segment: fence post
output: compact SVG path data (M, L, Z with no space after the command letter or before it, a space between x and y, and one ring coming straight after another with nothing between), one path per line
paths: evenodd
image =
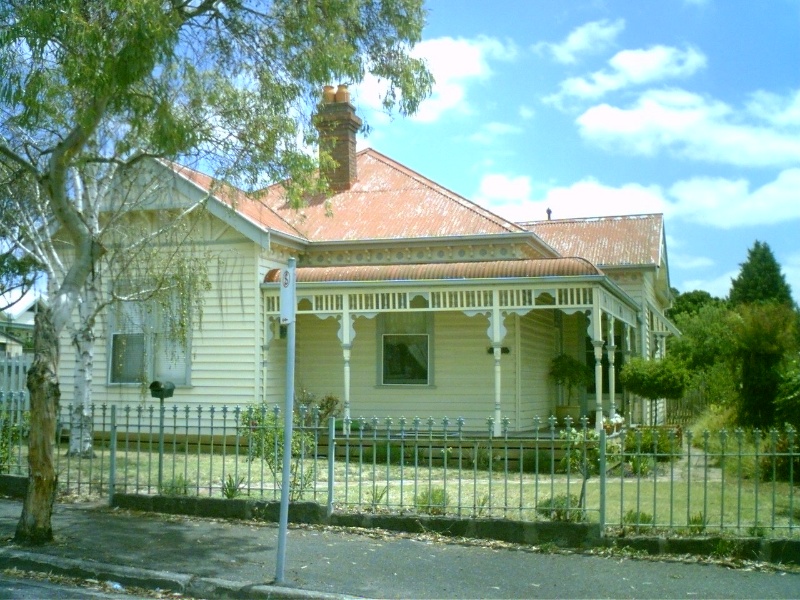
M600 496L599 511L600 536L604 536L605 532L606 514L606 486L607 482L606 473L606 433L604 429L600 429L600 439L599 444L600 448L599 465L599 489Z
M327 507L326 514L329 519L333 513L334 483L335 443L335 417L329 417L328 440L328 491Z
M111 406L110 421L110 438L109 491L109 506L113 506L115 490L116 464L117 433L116 430L116 405L112 404Z

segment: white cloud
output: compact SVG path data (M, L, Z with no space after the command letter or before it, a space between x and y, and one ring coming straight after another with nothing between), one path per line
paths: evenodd
M495 142L500 138L507 135L521 134L523 130L517 126L509 124L497 122L490 122L482 125L479 131L469 136L469 140L482 144L491 144Z
M800 89L787 97L783 97L777 94L761 91L754 93L747 108L752 115L776 126L794 127L800 127Z
M781 266L787 283L791 286L792 294L796 302L800 305L800 250L784 258Z
M503 42L495 38L480 36L473 39L445 37L423 40L411 50L411 55L425 60L428 68L435 79L431 96L421 103L416 114L411 119L423 122L434 122L447 112L468 114L472 111L467 90L471 84L488 80L493 74L490 63L494 61L513 61L519 52L512 41ZM386 88L385 82L368 73L362 82L351 90L353 98L359 109L368 111L368 122L386 124L390 118L383 110L381 98Z
M713 278L707 279L698 278L684 281L677 286L681 291L686 292L696 290L704 290L713 296L720 298L726 298L730 291L732 279L738 276L738 270L732 270Z
M628 184L617 188L604 185L592 179L583 180L566 187L549 188L543 199L535 200L531 198L533 187L529 177L522 176L516 177L499 174L490 174L482 179L476 201L507 219L514 221L536 220L545 219L547 208L551 209L553 218L573 218L609 215L622 215L664 212L666 205L661 189L657 186L644 186L637 184Z
M511 61L517 56L516 46L510 42L505 43L493 38L481 36L474 39L444 37L424 41L416 45L412 53L416 58L424 58L435 80L431 97L422 103L414 119L425 122L431 122L438 119L447 111L453 110L464 113L470 112L470 105L466 91L471 82L487 80L492 74L490 61Z
M535 220L545 218L547 207L553 210L553 218L572 218L657 213L662 213L671 218L724 230L740 227L771 225L800 219L800 204L797 200L797 192L800 188L800 167L781 171L774 180L754 189L747 180L703 177L679 180L666 190L656 185L646 186L635 183L627 183L620 186L608 186L590 177L567 186L547 188L538 200L533 198L534 187L529 177L494 173L483 177L475 200L510 220ZM707 259L684 256L694 267L707 266Z
M587 109L576 121L581 135L587 140L606 147L644 155L654 155L662 150L668 150L679 156L695 160L749 167L790 166L800 163L800 137L794 132L744 122L745 114L736 111L723 102L712 100L686 91L673 89L669 90L648 91L642 94L634 105L628 108L621 108L603 104Z
M675 201L671 209L671 215L692 222L724 229L746 226L769 225L800 219L800 202L798 202L798 190L800 190L800 168L783 170L774 180L753 190L747 180L743 179L734 180L721 178L699 177L677 182L670 188L669 194Z
M528 106L520 106L518 113L520 117L524 120L529 120L533 118L536 114L534 109Z
M614 43L617 37L625 28L625 22L622 18L612 21L606 19L587 23L573 30L564 41L557 43L540 43L533 46L534 51L540 51L544 50L550 53L557 62L565 64L572 64L576 63L579 55L584 54L601 52Z
M609 69L598 71L586 77L573 77L562 82L558 93L544 100L557 103L565 97L587 98L591 99L598 98L609 92L637 85L645 84L672 78L688 77L706 66L706 58L703 53L693 48L685 50L659 45L648 49L626 50L619 52L608 61Z

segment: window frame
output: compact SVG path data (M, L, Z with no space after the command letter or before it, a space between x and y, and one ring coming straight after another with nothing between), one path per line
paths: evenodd
M179 345L178 342L162 341L159 333L163 328L164 317L160 308L147 301L120 301L109 307L109 333L107 337L107 373L106 384L110 386L139 386L154 380L169 380L179 387L191 387L191 361L192 327L188 327L189 333L181 351L182 356L176 363L176 371L180 370L178 362L183 361L183 377L171 375L164 376L165 371L159 370L162 364L168 366L171 362L168 354L170 345ZM142 374L146 380L128 380L124 381L114 380L115 370L115 337L124 335L143 335L143 345ZM120 326L119 319L126 309L126 305L139 312L134 316L132 324L126 327Z
M376 341L379 359L376 366L376 376L377 386L403 389L408 388L418 389L422 387L434 387L434 324L433 311L415 311L411 312L399 311L391 313L379 313L376 331L377 336ZM424 337L427 344L427 360L425 381L417 380L405 381L395 380L386 382L386 342L388 337L402 337L400 336L417 337ZM400 332L388 330L387 315L403 315L401 314L416 315L422 315L424 319L424 331L406 332Z

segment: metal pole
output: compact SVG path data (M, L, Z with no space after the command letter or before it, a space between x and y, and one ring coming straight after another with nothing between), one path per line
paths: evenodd
M284 422L283 464L282 475L281 498L279 521L279 528L275 583L280 584L284 583L284 575L285 559L288 529L288 517L291 470L291 457L293 414L296 332L295 323L295 258L289 258L288 267L282 278L281 311L281 321L287 325L287 349ZM291 306L285 305L291 302Z
M328 442L328 494L326 515L330 518L333 512L334 496L334 473L335 451L335 427L336 417L329 417Z
M159 433L159 445L158 474L158 492L159 494L163 493L163 470L164 448L164 398L162 393L160 398Z
M113 507L113 502L115 491L116 467L117 434L116 427L116 405L111 404L110 427L110 455L109 490L109 505Z

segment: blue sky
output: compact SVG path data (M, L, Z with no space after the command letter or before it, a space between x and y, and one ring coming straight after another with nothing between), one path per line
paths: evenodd
M556 218L661 212L665 215L671 282L681 292L701 289L723 298L756 239L769 244L800 303L800 6L800 0L430 0L428 24L415 54L426 58L437 81L433 95L413 118L388 118L379 112L374 82L368 80L353 91L353 102L373 129L358 147L371 146L445 186L512 220L545 219L548 206Z

